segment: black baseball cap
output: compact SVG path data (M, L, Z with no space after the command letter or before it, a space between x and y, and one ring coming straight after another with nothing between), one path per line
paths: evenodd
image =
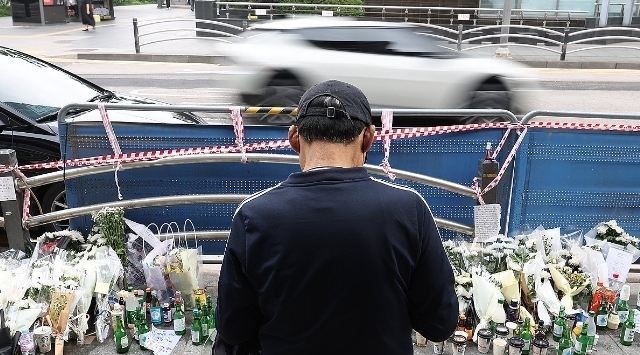
M362 91L353 85L337 80L329 80L317 84L308 89L303 95L299 101L298 110L296 121L304 117L315 116L355 119L359 120L368 125L372 125L372 118L371 109L368 100ZM319 96L330 96L335 98L342 103L344 110L331 107L319 108L321 107L308 107L309 103Z

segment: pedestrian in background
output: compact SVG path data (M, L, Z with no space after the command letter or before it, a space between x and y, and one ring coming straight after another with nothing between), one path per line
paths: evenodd
M293 173L282 183L253 195L241 203L236 211L226 248L218 286L217 326L218 334L212 354L312 355L329 354L413 355L412 328L433 341L444 341L454 332L458 315L458 301L455 293L453 272L431 212L423 197L412 189L371 177L363 166L375 135L368 99L358 88L343 82L331 80L313 86L301 98L295 124L289 128L288 138L292 147L298 154L302 172Z
M93 6L91 0L79 0L79 8L81 12L81 16L82 24L86 27L81 31L88 31L90 25L95 31L95 20L93 16Z

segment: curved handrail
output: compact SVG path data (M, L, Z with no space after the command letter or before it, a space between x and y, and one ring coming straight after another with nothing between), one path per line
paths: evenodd
M148 21L138 22L138 28L162 23L179 22L189 22L204 23L217 25L234 29L241 31L244 29L238 26L232 25L224 22L218 21L199 19L185 19L175 18L173 19L150 20Z
M594 41L599 40L627 40L632 42L636 41L640 41L640 38L636 37L620 36L602 36L600 37L594 37L586 38L569 42L566 44L577 44Z
M539 46L527 44L523 44L509 43L508 46L515 46L526 47L535 48L537 49L549 51L557 54L561 54L561 51L556 50L546 47ZM497 47L506 46L503 44L483 44L485 45L480 45L472 47L462 49L462 51L466 51L473 50L490 47Z
M231 44L233 42L226 40L222 38L212 37L205 37L189 36L186 36L182 37L173 37L156 40L138 44L141 46L157 43L170 41L188 39L203 39L210 40L227 43Z
M206 29L192 28L173 28L169 29L165 29L149 32L143 34L139 34L139 38L149 35L168 32L194 31L199 32L204 32L224 35L224 36L236 38L241 38L240 36L232 34L222 31ZM198 37L196 38L200 38L202 37Z
M500 34L498 35L488 35L469 38L461 41L461 43L468 43L472 41L490 38L514 37L519 38L525 38L539 40L559 45L562 45L562 42L561 42L544 37L535 36L519 34ZM507 44L512 46L512 43Z
M596 32L607 31L621 30L628 31L640 32L640 29L636 28L626 27L603 27L599 28L596 28L577 31L569 34L570 37L586 33Z
M539 110L529 112L522 117L521 124L525 125L532 119L536 117L542 116L559 117L577 117L589 119L601 118L618 119L629 119L640 120L640 114L613 113L599 112L571 111L561 111Z
M442 26L430 24L420 23L412 23L421 27L423 27L432 28L441 30L454 34L458 35L458 31L457 30L453 30L449 28Z
M464 34L472 32L479 31L486 29L495 29L510 28L514 28L533 29L557 35L563 36L564 33L546 28L527 25L491 25L487 26L483 26L463 31L461 32Z
M420 33L420 35L426 36L432 38L444 40L453 43L457 43L457 41L458 40L447 37L433 34L427 33Z
M603 47L610 48L632 49L636 50L640 50L640 47L629 46L619 45L605 45L601 46L596 46L571 50L566 52L567 54L584 51L589 50L602 49Z

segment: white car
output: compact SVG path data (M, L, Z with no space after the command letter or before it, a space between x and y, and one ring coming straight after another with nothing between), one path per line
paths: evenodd
M475 57L445 48L426 35L428 28L417 24L362 21L347 18L309 17L271 21L254 26L232 43L220 45L220 52L239 68L230 85L239 90L245 105L266 107L281 106L296 106L304 90L316 83L330 79L338 79L359 87L367 96L373 108L420 108L433 109L484 108L505 109L519 113L523 112L520 90L536 84L524 70L525 66L510 60ZM456 121L473 122L498 120L494 117L463 117ZM421 119L416 125L431 125ZM283 121L270 123L290 123Z

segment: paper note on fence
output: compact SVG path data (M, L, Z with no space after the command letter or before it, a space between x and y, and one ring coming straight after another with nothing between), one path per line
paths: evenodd
M608 252L606 261L608 268L609 278L612 278L613 273L617 273L619 275L618 279L622 282L626 282L627 275L633 262L633 254L623 250L614 247L610 247Z
M501 206L498 204L487 204L485 205L479 205L474 207L474 224L475 228L474 233L474 242L483 242L490 238L499 234L500 228Z
M16 194L15 190L14 181L12 177L0 177L0 201L11 201L16 200Z

